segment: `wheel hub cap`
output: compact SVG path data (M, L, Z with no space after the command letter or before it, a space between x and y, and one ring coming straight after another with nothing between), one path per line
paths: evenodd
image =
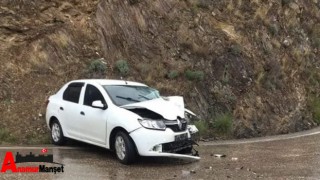
M115 145L116 153L119 159L122 160L125 158L126 152L124 140L121 136L118 136L116 139Z
M55 142L58 142L60 139L60 128L58 124L56 123L54 123L52 127L52 137Z

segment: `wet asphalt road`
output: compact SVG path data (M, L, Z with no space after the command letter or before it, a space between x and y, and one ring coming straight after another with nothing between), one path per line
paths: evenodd
M13 147L9 149L6 147L0 147L0 158L1 166L6 151L18 152L21 154L27 154L30 152L37 154L41 153L41 148L48 148L48 154L53 153L54 161L64 164L64 173L59 173L55 174L51 173L0 173L0 179L105 179L320 179L320 128L302 133L243 141L233 141L211 142L202 143L198 149L202 159L200 161L190 162L182 160L163 158L142 158L135 164L128 166L120 164L116 159L112 152L100 148L79 143L72 144L72 147L39 146L40 147ZM40 165L37 163L23 163L16 166ZM226 154L225 158L217 158L213 154ZM48 166L53 166L49 163Z

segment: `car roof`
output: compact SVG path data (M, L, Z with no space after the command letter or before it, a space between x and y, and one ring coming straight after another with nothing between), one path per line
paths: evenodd
M99 84L103 86L104 85L121 85L142 86L148 86L146 85L141 83L130 81L122 80L106 79L82 79L78 80L74 80L69 83L79 82L90 83L95 83Z

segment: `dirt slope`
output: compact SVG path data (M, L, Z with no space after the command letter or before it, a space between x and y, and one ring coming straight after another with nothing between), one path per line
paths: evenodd
M42 141L41 134L47 133L43 118L45 99L67 81L80 78L94 77L87 70L93 60L100 58L107 64L107 71L98 77L119 78L120 75L114 65L119 60L127 60L130 70L126 79L140 81L157 88L165 95L185 95L188 107L214 126L215 118L219 114L231 114L233 120L232 137L248 137L287 133L311 128L316 125L318 106L317 101L319 93L320 4L319 0L308 1L292 0L272 1L252 0L226 1L202 0L169 0L165 1L129 0L120 1L110 0L92 1L75 0L69 1L59 0L39 0L35 1L3 0L0 4L0 108L1 126L13 132L18 142L22 142L36 143ZM192 81L184 75L189 71L200 71L204 76ZM178 73L177 77L167 78L170 72Z

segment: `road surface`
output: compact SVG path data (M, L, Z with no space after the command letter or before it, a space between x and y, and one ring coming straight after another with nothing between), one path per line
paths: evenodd
M6 173L0 173L0 179L106 179L207 179L320 179L320 128L309 131L288 135L254 139L248 140L230 141L202 142L198 148L202 160L194 162L164 158L142 158L135 164L128 166L120 164L116 159L112 152L96 147L80 143L76 143L70 147L58 147L49 145L45 145L33 147L0 147L0 164L2 164L6 152L11 151L14 155L18 152L21 154L42 154L41 150L46 147L48 150L47 154L53 154L53 161L64 164L64 173L12 173L9 171ZM39 163L21 163L16 166L31 166L39 165ZM215 154L223 154L227 157L215 157Z

